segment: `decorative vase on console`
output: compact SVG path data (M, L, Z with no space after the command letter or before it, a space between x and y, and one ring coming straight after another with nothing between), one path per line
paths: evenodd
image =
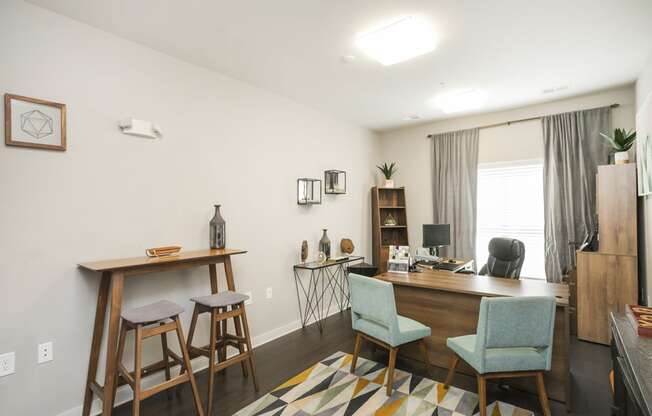
M221 215L220 210L221 205L215 205L215 212L214 216L210 222L210 245L211 249L220 249L225 247L225 221Z
M327 235L327 229L323 229L323 234L319 242L319 251L324 253L324 254L327 260L331 257L331 244L330 240Z

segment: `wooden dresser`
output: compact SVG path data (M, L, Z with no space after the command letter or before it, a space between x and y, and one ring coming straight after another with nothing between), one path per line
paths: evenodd
M579 339L609 345L610 337L609 317L611 312L624 312L625 304L638 304L637 216L636 164L598 166L596 195L599 229L599 248L597 252L577 252L577 335Z

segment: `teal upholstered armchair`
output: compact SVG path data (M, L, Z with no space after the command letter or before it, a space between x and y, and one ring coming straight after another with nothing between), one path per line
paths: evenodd
M480 400L480 415L486 416L486 380L492 378L526 377L531 376L536 377L540 401L545 415L550 415L549 407L543 379L543 371L550 370L551 365L556 302L553 297L515 297L511 298L482 298L476 334L451 338L447 339L447 346L455 353L445 385L450 386L459 359L465 360L477 373L478 389Z
M429 372L429 363L426 345L423 339L431 334L431 328L397 313L392 284L378 279L361 276L352 273L348 275L349 281L352 319L352 326L356 334L356 342L351 367L351 373L355 371L356 364L362 338L388 349L390 354L387 375L387 395L391 395L396 356L399 347L408 343L420 341L426 367Z

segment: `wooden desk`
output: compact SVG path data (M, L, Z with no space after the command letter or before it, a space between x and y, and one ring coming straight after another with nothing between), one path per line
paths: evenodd
M205 250L181 252L179 255L159 258L142 257L80 263L79 268L101 273L88 370L84 399L83 416L89 416L94 392L103 400L103 408L102 415L108 416L112 413L114 394L116 369L118 333L123 296L124 280L125 276L131 276L204 266L208 266L212 293L217 293L218 289L216 264L224 264L227 286L230 291L235 289L231 260L231 256L247 252L243 250L223 249L209 249ZM110 292L111 303L107 344L107 355L104 382L103 386L99 385L96 380L100 348L104 328L106 311ZM156 369L149 369L150 373Z
M425 270L420 273L410 273L406 274L390 273L380 274L377 278L393 283L398 312L431 327L432 335L426 339L431 363L443 368L449 367L452 352L446 347L446 338L476 333L480 301L483 296L493 297L502 296L554 296L557 300L552 365L551 371L546 374L546 387L551 398L570 404L569 341L568 302L569 293L566 285L533 280L517 280L471 275L463 275L441 270ZM513 379L506 383L536 394L535 384L526 379ZM407 346L400 351L411 358L421 361L421 352L415 346ZM474 375L471 368L465 364L458 366L458 372Z

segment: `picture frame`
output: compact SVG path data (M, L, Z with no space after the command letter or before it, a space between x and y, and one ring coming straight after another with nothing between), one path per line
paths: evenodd
M638 196L647 196L652 194L652 93L646 97L636 115L636 128L637 132L636 145L637 180L638 192Z
M7 93L4 97L5 135L5 145L61 151L65 151L67 147L66 136L66 105L59 103Z

